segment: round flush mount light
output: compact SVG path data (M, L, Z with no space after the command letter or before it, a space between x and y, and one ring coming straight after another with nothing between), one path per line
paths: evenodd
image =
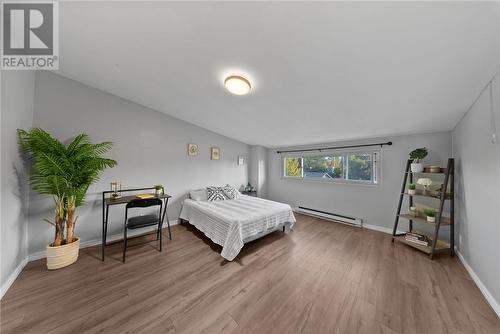
M249 93L251 89L251 85L248 79L240 75L232 75L227 77L224 81L224 87L231 93L235 95L245 95Z

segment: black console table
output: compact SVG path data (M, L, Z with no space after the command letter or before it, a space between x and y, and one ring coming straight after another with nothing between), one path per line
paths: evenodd
M104 261L105 255L105 251L107 235L108 216L109 212L109 206L115 205L126 204L131 201L138 198L137 194L126 196L121 196L117 198L113 198L108 195L115 191L102 191L102 200L103 204L102 213L102 261ZM164 202L164 206L162 216L162 224L166 216L169 235L169 239L172 240L171 230L169 220L167 213L167 207L168 201L171 196L167 194L162 193L161 195L155 195L155 197L160 199ZM155 187L149 187L145 188L138 188L121 190L120 193L128 192L149 191L155 191Z

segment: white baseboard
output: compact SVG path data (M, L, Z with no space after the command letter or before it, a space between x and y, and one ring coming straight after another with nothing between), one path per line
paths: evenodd
M16 279L28 262L28 258L26 256L26 258L22 260L16 268L9 276L5 283L1 285L0 292L0 300L2 299L5 294L14 282Z
M28 262L44 258L46 257L46 251L40 251L28 255L9 276L6 282L1 286L0 295L0 300L1 300ZM98 245L100 245L102 241L99 237L99 239L88 240L80 243L80 249ZM153 226L148 228L144 228L138 231L131 232L129 235L131 237L147 232L151 232L156 230ZM111 242L114 241L123 239L123 233L112 235L107 237L107 241ZM178 224L178 219L176 219L171 221L170 225L173 226ZM168 228L168 226L164 226L163 229Z
M98 245L101 245L103 239L99 238L100 239L96 239L84 241L80 242L80 249L81 249ZM28 262L44 258L46 258L46 250L33 253L28 256ZM137 231L133 231L128 234L129 237L134 237L134 236L142 234L156 230L156 227L146 227L148 228L143 228ZM107 242L111 242L123 239L123 234L122 233L111 235L107 237ZM178 219L176 219L171 221L170 226L178 225ZM168 228L168 226L164 226L163 229Z
M455 252L461 262L483 295L492 308L500 319L500 305L482 282L480 279L457 248L455 246Z
M363 223L362 227L368 229L377 231L392 235L394 229L390 228L377 225ZM398 234L406 232L398 230L397 232Z

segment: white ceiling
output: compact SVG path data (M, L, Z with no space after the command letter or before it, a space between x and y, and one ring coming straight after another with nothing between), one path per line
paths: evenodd
M500 67L500 3L429 2L413 3L406 2L394 3L358 2L342 3L272 2L236 3L190 2L184 3L162 2L61 2L60 7L60 69L57 73L246 143L274 147L401 134L430 132L452 129L483 87ZM224 76L235 71L247 74L254 84L253 93L244 97L233 96L224 91L222 83Z

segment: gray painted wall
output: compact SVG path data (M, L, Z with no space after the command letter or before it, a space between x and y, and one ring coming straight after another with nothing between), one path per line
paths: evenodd
M451 137L449 132L374 139L363 141L335 143L330 143L319 146L333 146L385 141L391 140L394 145L374 148L381 151L381 173L379 185L361 185L287 179L281 178L281 164L280 155L276 153L277 148L268 150L269 169L268 174L268 197L272 200L281 201L295 206L299 205L316 209L362 218L364 223L392 229L403 178L403 173L409 152L415 148L424 146L429 149L429 156L425 159L426 164L444 165L451 154ZM316 147L312 145L306 147Z
M267 196L267 169L268 165L267 156L267 148L260 146L252 146L250 155L249 164L249 177L251 185L256 189L259 197L266 198Z
M6 283L9 277L26 257L27 253L27 231L28 197L29 189L27 179L27 171L20 156L16 132L17 128L28 128L32 126L33 116L34 71L1 71L1 94L2 98L1 111L1 224L0 232L1 246L1 282L2 286Z
M495 144L491 144L491 116L488 89L479 99L474 106L464 117L452 133L453 141L453 151L457 167L456 192L458 229L457 234L459 251L495 299L497 304L500 303L500 222L498 208L500 204L500 140ZM497 77L494 83L494 97L497 129L500 129L500 81Z
M79 217L76 231L83 241L99 239L101 235L101 211L100 192L108 189L111 180L121 180L123 188L146 186L157 184L163 184L167 193L173 196L169 209L169 216L172 221L178 218L182 200L186 197L188 190L213 185L223 185L227 183L239 187L248 181L248 164L237 166L237 155L249 156L249 146L153 110L60 76L45 72L38 72L36 79L34 125L45 129L61 140L67 140L82 132L89 134L94 141L112 140L115 144L110 156L118 161L118 166L105 172L99 182L90 188L86 205L78 210ZM33 194L30 200L29 249L30 254L44 249L53 236L53 230L41 220L52 215L52 202L50 198ZM110 220L109 235L121 233L123 221L124 207L116 206L110 212ZM210 160L209 151L211 146L221 147L221 160L217 161ZM199 145L199 154L195 157L187 157L187 143L195 143Z

